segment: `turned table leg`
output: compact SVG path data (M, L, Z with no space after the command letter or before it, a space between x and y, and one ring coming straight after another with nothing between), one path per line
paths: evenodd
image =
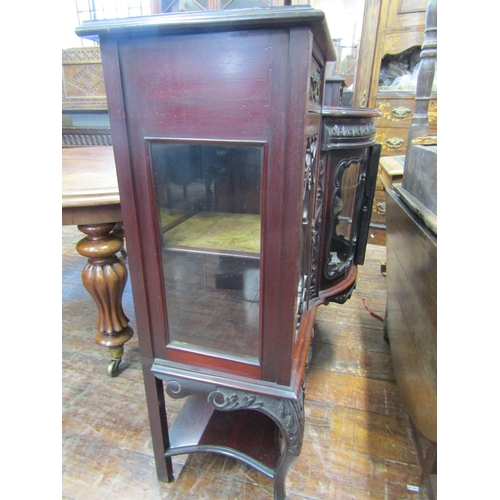
M129 320L122 309L122 297L127 278L127 269L121 260L115 255L123 249L123 239L113 231L116 225L115 223L102 223L100 224L78 225L78 229L87 236L78 243L76 249L80 255L86 257L88 261L82 272L82 280L85 287L94 300L98 309L97 332L95 338L96 344L109 348L111 357L107 370L109 376L116 376L123 355L124 345L133 335L133 330L128 326Z

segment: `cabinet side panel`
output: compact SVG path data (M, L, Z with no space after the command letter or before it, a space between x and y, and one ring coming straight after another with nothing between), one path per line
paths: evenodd
M108 102L114 153L120 197L129 201L122 205L122 213L123 221L128 240L135 243L127 250L129 265L137 271L130 275L132 287L134 291L134 302L137 325L144 334L144 339L141 343L141 353L144 357L152 359L153 349L148 333L150 329L149 318L147 312L147 291L142 272L142 254L140 246L136 243L140 242L137 208L135 204L135 192L133 182L132 166L128 152L129 145L119 57L117 43L112 40L103 40L100 46L102 57L105 64L103 65L104 75L109 95Z
M304 28L299 53L291 52L296 60L294 68L289 66L289 30L192 34L152 38L147 37L120 41L120 68L126 82L124 86L125 119L128 127L131 172L137 209L137 220L145 279L151 292L148 301L155 356L168 360L167 307L164 296L157 214L147 155L147 141L171 139L203 141L264 142L268 145L263 173L262 214L264 241L261 257L263 273L261 335L261 351L262 379L277 382L277 373L284 373L280 383L288 383L290 376L290 360L283 351L291 352L289 333L293 328L294 278L290 276L297 254L295 235L299 211L297 202L301 179L300 166L303 160L303 137L308 65L300 62L300 56L310 49L310 32ZM213 357L185 352L175 351L175 361L249 375L256 376L255 365L238 369L236 365ZM291 79L291 69L298 70ZM301 137L297 142L294 133Z
M286 94L286 119L283 127L285 144L285 149L282 164L281 182L284 195L281 206L275 206L280 233L283 244L277 268L279 272L279 290L282 305L275 313L273 320L276 329L280 329L282 333L280 338L271 339L266 352L269 357L265 366L272 367L276 370L277 382L284 385L290 385L292 361L296 327L296 313L295 308L298 293L300 258L300 249L302 234L302 221L305 145L304 131L307 125L306 118L309 99L309 84L313 44L313 36L308 28L295 28L290 30L290 40L288 58L288 70L282 89L276 89L276 93Z
M170 459L166 459L164 453L168 447L167 418L164 405L163 384L157 380L151 370L154 348L152 342L150 323L147 304L148 300L147 289L142 270L142 250L139 244L139 226L130 158L128 154L128 140L120 65L117 44L112 40L103 40L100 47L103 60L104 77L106 82L106 88L109 95L107 99L113 139L115 161L120 194L121 199L127 199L128 203L122 205L122 215L127 240L135 243L128 248L127 255L129 266L136 271L130 274L131 283L134 294L134 305L142 362L146 396L150 421L157 474L160 480L167 481L173 478L172 464Z

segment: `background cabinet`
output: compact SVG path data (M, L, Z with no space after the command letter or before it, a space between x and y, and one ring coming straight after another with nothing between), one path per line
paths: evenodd
M413 77L411 83L416 85L417 72L414 65L419 61L421 47L424 40L425 20L428 0L366 0L363 25L354 89L353 106L376 108L381 114L375 119L376 133L376 142L381 144L381 156L405 155L408 143L408 133L415 109L415 88L408 85L408 78L402 81L397 77L411 72ZM386 197L384 188L379 179L372 209L373 243L385 244L386 208ZM437 93L433 93L429 106L429 133L437 134Z
M376 120L377 140L382 146L382 155L400 155L406 152L408 131L415 108L415 91L416 77L415 64L419 62L421 46L424 40L425 18L428 0L366 0L353 100L353 106L376 108L382 113ZM437 93L430 102L429 117L430 132L434 134L437 130ZM412 85L408 85L408 80L395 79L409 72L414 74Z

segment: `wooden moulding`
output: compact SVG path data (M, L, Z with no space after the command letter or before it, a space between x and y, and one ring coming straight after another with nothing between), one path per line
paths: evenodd
M309 5L284 6L276 9L264 8L193 12L179 12L153 16L108 20L104 23L97 21L85 21L75 30L77 35L96 40L103 37L121 35L129 33L158 34L168 34L200 32L207 32L248 29L287 28L298 25L306 25L310 26L326 59L333 62L336 58L324 12L313 9Z
M374 109L352 108L334 108L324 107L322 113L323 118L322 143L322 151L326 151L334 149L342 149L368 146L374 144L375 130L373 119L380 116L380 112Z

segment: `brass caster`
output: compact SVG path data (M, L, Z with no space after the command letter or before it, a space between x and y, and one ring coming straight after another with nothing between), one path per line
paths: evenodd
M109 363L107 367L107 375L111 377L115 377L118 373L119 370L119 366L121 362L121 358L116 358L118 359L112 359Z

